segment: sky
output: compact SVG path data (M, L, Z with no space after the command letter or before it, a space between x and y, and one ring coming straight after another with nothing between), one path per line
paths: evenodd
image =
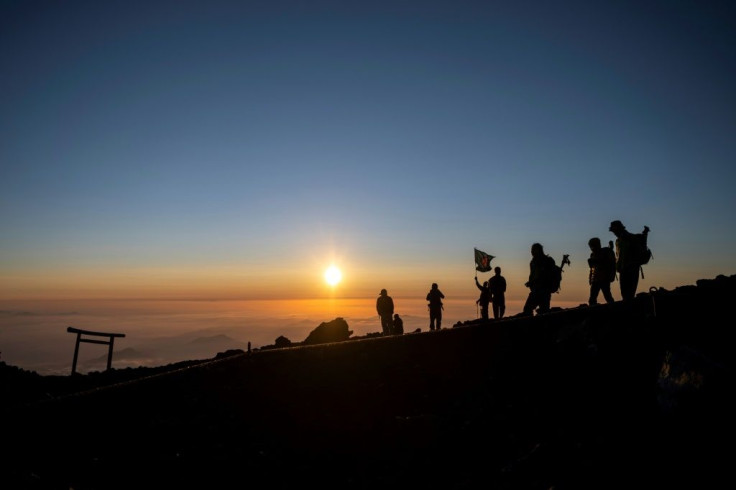
M587 302L589 238L616 239L607 229L613 219L637 233L647 224L653 256L638 289L672 288L736 271L736 6L731 2L691 1L539 2L453 1L92 1L0 1L0 301L106 299L273 300L377 297L383 287L397 300L423 300L434 281L450 300L476 300L474 247L491 254L508 282L507 300L524 301L532 242L539 242L554 259L571 256L553 306ZM326 285L322 272L333 263L342 270L343 280L335 286Z

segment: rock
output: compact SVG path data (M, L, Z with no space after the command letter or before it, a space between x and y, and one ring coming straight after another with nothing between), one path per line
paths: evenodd
M347 322L341 317L338 317L331 321L322 323L312 331L304 341L303 344L308 345L343 341L349 339L353 332L349 330Z

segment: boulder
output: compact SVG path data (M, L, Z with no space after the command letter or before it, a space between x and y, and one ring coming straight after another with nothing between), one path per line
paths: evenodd
M312 331L304 341L303 344L308 345L336 342L347 340L353 333L353 331L349 330L347 322L341 317L338 317L331 321L322 323Z

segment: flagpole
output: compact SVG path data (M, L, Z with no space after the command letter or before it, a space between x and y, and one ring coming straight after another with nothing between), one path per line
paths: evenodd
M478 265L476 261L477 251L477 247L474 247L474 259L475 279L477 283L477 271ZM478 304L477 300L476 303L476 319L479 317Z

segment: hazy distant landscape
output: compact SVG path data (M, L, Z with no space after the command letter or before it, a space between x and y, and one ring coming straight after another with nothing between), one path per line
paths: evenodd
M295 342L303 341L311 331L321 323L340 317L345 318L356 337L381 330L375 311L375 298L360 300L207 301L144 301L126 300L0 302L0 360L45 375L70 373L76 337L66 331L67 326L94 331L125 333L125 338L117 339L114 346L113 368L163 365L184 360L212 358L216 353L231 349L246 349L249 341L254 348L272 344L278 336L284 336ZM425 300L396 298L396 306L405 323L405 332L427 329L428 319ZM475 297L447 300L444 327L476 318ZM87 372L106 368L107 352L105 346L81 344L78 365L78 372ZM517 313L520 309L517 302L509 302L509 315Z

